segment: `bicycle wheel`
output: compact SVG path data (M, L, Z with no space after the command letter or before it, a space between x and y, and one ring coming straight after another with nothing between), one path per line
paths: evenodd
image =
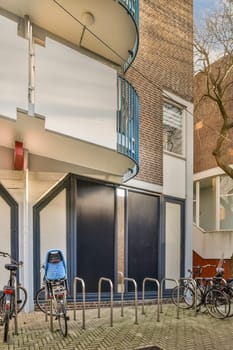
M177 286L172 289L171 299L174 304L177 305L178 289L179 291L179 307L185 309L191 308L194 304L194 292L191 288L187 286L181 285L182 286Z
M230 300L226 293L222 291L219 289L210 289L207 293L206 295L205 302L206 307L210 315L216 318L221 319L222 319L228 316L230 312Z
M196 307L198 312L200 310L202 305L205 305L205 286L199 285L198 285L196 289Z
M228 317L233 317L233 281L232 281L224 288L224 292L227 294L231 304L230 309L230 311Z
M4 342L7 342L8 338L9 325L10 317L8 313L6 313L4 317L4 336L3 338Z
M57 317L59 325L60 330L63 336L66 337L68 332L67 321L66 310L64 304L60 302L58 302L57 307Z
M3 315L4 331L3 338L4 342L7 342L8 338L9 324L9 322L13 314L14 310L14 298L13 294L5 294L2 300L2 309ZM5 288L4 289L5 291Z
M17 305L16 307L17 313L21 312L25 305L27 301L28 296L27 293L26 289L23 287L19 285L17 287Z
M46 299L46 292L45 287L43 287L37 291L36 296L36 304L40 310L41 311L45 314L47 309L47 314L50 315L50 304L48 299ZM56 314L57 313L53 312L53 316L56 316Z

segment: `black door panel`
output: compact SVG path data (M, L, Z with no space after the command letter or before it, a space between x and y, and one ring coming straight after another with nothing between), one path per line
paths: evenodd
M98 292L98 281L100 277L110 278L114 282L114 213L115 209L114 200L114 188L95 183L78 180L77 187L77 275L85 280L86 288L86 292ZM103 282L103 291L108 291L110 287Z
M157 197L139 193L129 191L128 194L128 265L128 276L135 279L138 285L138 290L142 290L142 282L145 277L157 278L158 250L159 220L159 198ZM155 289L153 284L148 283L146 290ZM133 291L133 286L129 284L129 291Z

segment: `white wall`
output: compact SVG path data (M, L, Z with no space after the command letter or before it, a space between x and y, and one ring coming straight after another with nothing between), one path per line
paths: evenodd
M165 245L166 249L165 258L165 278L179 279L180 275L180 269L181 257L180 253L181 241L181 220L180 222L181 214L181 207L179 204L168 202L166 202L166 222L165 227L166 231L165 238ZM166 288L170 288L174 286L174 282L166 282Z
M230 259L233 254L233 231L220 231L206 232L201 229L195 225L193 225L193 250L203 258L206 259L220 259L222 255L225 259Z
M163 160L163 194L179 198L185 198L186 194L186 164L185 160L168 154L164 153Z
M46 48L36 44L35 55L35 112L45 116L45 127L50 130L116 150L117 144L116 117L117 103L117 74L115 70L64 45L54 40L46 38ZM0 15L0 47L1 51L0 60L0 115L16 119L16 107L28 111L28 40L22 38L17 35L17 23Z
M23 39L17 35L17 23L14 22L0 15L0 71L0 115L15 119L16 119L16 106L25 110L27 109L27 101L28 65L27 61L28 59L28 53L27 48L28 44L27 40Z
M46 116L45 125L48 129L110 148L116 149L117 140L116 127L117 93L117 80L116 71L53 40L47 39L45 48L36 45L36 99L35 104L37 113L41 114Z
M56 196L40 213L40 244L41 254L40 258L42 263L44 263L45 256L47 249L62 249L66 258L66 191L64 190Z
M11 253L10 232L10 223L11 219L10 214L10 208L7 203L3 200L3 199L0 195L0 242L1 242L0 246L0 250L6 252ZM4 264L11 262L8 258L0 257L0 267L1 271L0 276L0 290L7 283L9 275L8 271L4 269Z

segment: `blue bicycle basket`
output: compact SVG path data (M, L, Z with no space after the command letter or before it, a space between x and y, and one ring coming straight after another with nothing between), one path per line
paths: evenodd
M48 281L66 279L67 277L66 265L63 253L61 250L57 249L52 249L47 251L45 261L45 279Z

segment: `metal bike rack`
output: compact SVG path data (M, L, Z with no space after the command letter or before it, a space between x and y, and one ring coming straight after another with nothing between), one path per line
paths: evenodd
M124 280L124 276L123 272L118 272L118 273L121 277L121 293L120 291L121 295L121 317L125 316L124 315L123 309L124 295L123 296L124 292L123 288Z
M45 289L45 320L47 323L48 319L48 295L46 294L48 294L47 291L46 286Z
M107 278L102 277L99 279L98 286L98 318L100 318L100 311L101 293L101 286L103 281L108 282L110 286L110 325L112 328L113 324L113 284L111 280Z
M163 286L165 281L172 281L176 283L176 286L179 287L179 283L178 280L170 278L163 278L161 282L160 288L161 292L160 294L161 298L160 309L161 314L163 312L162 310L163 294ZM179 319L179 288L178 287L177 297L177 319Z
M180 278L179 281L191 281L189 282L193 283L194 289L194 303L195 317L197 314L197 284L195 280L195 279L188 277L190 278L186 277L182 277L184 278Z
M17 308L17 286L15 289L15 296L14 300L15 306L14 305L15 313L14 323L15 327L15 334L18 335L18 323Z
M130 278L124 277L123 281L128 281L133 283L134 284L135 294L135 324L138 324L138 300L137 285L136 281L132 278Z
M145 285L147 281L154 282L156 283L158 290L158 294L157 301L158 299L157 312L157 322L161 321L160 320L160 315L159 317L160 311L159 313L160 309L159 311L160 305L160 284L158 280L153 278L144 278L142 286L142 314L145 314L144 309L144 305L145 289Z
M52 333L53 331L53 312L52 299L50 299L50 329Z
M76 277L74 278L73 289L73 298L74 308L74 312L73 316L75 321L76 319L76 312L77 292L77 282L80 282L82 287L82 328L85 329L85 283L83 279L78 277Z

